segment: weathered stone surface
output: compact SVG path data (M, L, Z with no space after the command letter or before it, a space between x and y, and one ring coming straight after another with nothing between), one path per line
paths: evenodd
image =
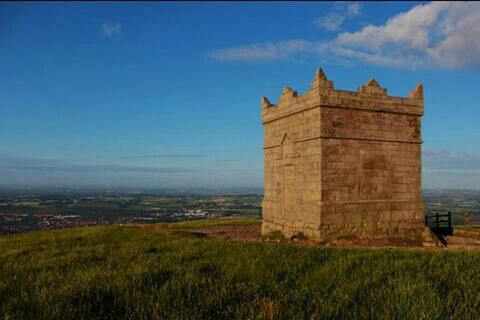
M423 88L420 83L409 93L408 98L390 97L375 79L359 87L358 92L335 90L332 81L328 80L322 70L318 68L309 92L301 95L289 87L285 87L277 105L272 104L267 98L262 97L262 121L264 129L265 183L262 230L264 234L278 230L289 236L302 232L309 237L318 240L326 240L343 236L353 236L361 238L407 237L420 238L423 231L424 207L421 192L421 117L423 113Z

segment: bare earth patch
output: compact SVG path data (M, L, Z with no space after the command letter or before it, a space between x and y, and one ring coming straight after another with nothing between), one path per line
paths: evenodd
M311 240L302 240L294 239L295 243L314 246L336 247L381 248L395 247L400 248L423 248L421 242L413 240L403 239L352 239L346 240L344 239L334 240L327 242L319 242ZM215 226L195 229L190 231L199 234L205 235L206 237L220 239L238 241L262 241L260 225L242 225L240 226ZM467 230L457 229L454 236L448 237L448 247L442 249L469 249L480 250L480 230ZM264 240L267 242L278 242L273 241Z
M192 230L195 232L203 233L209 237L223 239L227 240L244 241L257 241L261 240L261 225L246 225L244 226L224 226L203 228Z
M334 240L326 243L325 246L344 247L376 247L380 248L391 247L417 247L417 248L422 246L421 242L413 240L407 239L356 239L352 240Z
M477 228L472 228L458 227L454 229L454 235L449 237L448 238L448 248L453 249L469 249L480 250L480 230Z
M215 226L190 230L193 232L203 234L211 238L239 241L261 241L261 225L247 225L245 226L221 226L217 227ZM320 242L312 240L302 240L294 239L294 242L307 245L314 245L338 247L418 247L422 244L414 240L395 239L384 240L380 239L364 239L342 240L334 240L330 242ZM273 240L270 241L266 240L268 242L278 242Z

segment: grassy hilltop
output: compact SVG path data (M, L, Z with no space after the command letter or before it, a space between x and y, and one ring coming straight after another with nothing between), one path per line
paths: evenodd
M239 242L206 238L190 230L216 224L257 224L259 220L225 221L201 221L143 227L107 226L0 236L0 319L229 319L233 318L244 319L379 318L414 319L477 318L480 307L480 253L460 251L444 252L440 250L402 249L342 249L315 247L285 243Z

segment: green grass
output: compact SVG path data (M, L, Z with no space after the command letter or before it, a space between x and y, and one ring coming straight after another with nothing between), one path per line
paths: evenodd
M480 253L459 251L382 249L342 249L311 247L289 243L248 243L209 239L188 231L188 229L217 224L251 224L259 221L214 220L189 222L155 227L131 227L107 226L0 236L0 319L247 319L268 318L291 319L330 319L334 318L357 319L443 319L447 318L472 319L478 317L480 305Z
M198 228L226 226L238 226L257 225L261 224L261 218L258 216L248 216L245 219L242 215L242 218L234 218L230 219L226 218L219 219L205 220L195 220L185 221L174 223L167 223L157 224L157 226L163 226L167 228L177 228L183 229L194 228Z

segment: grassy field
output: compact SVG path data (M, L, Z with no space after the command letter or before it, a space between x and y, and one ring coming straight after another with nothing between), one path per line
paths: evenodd
M476 319L480 311L480 253L414 249L340 249L316 247L286 243L237 242L209 239L187 230L191 228L219 225L253 224L259 221L252 219L248 221L226 220L161 225L156 227L135 227L107 226L0 236L0 319L258 319L327 319L332 318L381 319Z

